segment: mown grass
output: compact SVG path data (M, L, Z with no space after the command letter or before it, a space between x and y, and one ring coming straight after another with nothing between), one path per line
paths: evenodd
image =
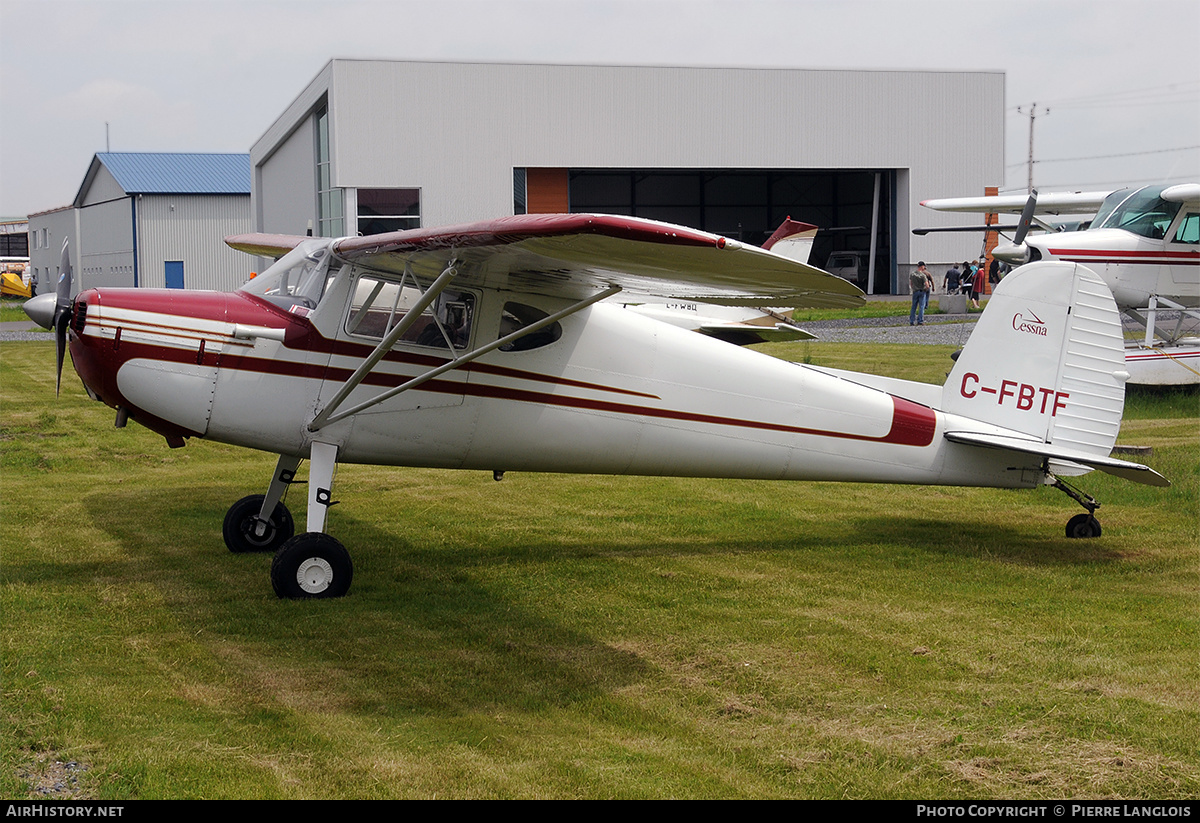
M17 321L28 322L29 318L22 308L25 298L17 298L5 297L0 300L0 322L12 322Z
M510 797L1195 797L1200 794L1200 623L1197 605L1200 418L1195 391L1133 396L1121 440L1154 447L1146 461L1175 481L1171 490L1151 489L1092 474L1076 483L1102 499L1103 538L1075 542L1061 535L1076 506L1058 492L511 474L500 484L483 474L341 466L329 526L355 556L351 596L332 602L282 602L270 592L267 555L230 555L221 543L220 522L230 502L262 488L274 465L271 456L200 441L174 451L138 425L112 430L110 411L87 400L73 375L55 402L52 343L0 345L0 470L5 490L0 526L4 733L0 735L0 794L20 798L55 759L79 762L77 794L101 798ZM949 351L937 347L810 344L813 362L939 382ZM801 359L807 348L794 343L783 355Z

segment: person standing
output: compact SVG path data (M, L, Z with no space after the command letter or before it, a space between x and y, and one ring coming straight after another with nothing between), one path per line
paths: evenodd
M945 274L944 279L944 291L948 296L960 290L962 275L956 265L950 268Z
M930 292L933 287L933 280L926 268L924 261L919 261L917 269L910 274L910 284L912 295L912 302L910 310L910 325L923 325L924 312L928 302Z
M965 261L962 265L961 279L962 285L962 293L969 296L971 290L971 286L974 274L974 271L969 261Z
M972 306L977 309L980 308L979 299L985 288L987 277L984 267L981 264L975 271L971 283L971 294Z

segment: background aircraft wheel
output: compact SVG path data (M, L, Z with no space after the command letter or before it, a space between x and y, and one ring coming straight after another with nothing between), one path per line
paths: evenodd
M344 596L350 587L353 571L349 553L337 540L323 533L309 532L292 537L280 547L273 560L271 570L272 585L278 597L293 599L334 598Z
M226 515L223 526L223 534L225 542L230 551L235 553L275 551L294 534L294 524L291 513L282 502L277 504L269 522L265 533L260 537L255 534L254 529L257 516L262 506L264 494L246 496L231 506Z
M1071 538L1092 538L1101 536L1102 530L1099 521L1091 514L1082 513L1071 518L1066 527L1066 537Z

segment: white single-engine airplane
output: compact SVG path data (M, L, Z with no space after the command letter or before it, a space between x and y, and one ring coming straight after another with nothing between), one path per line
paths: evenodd
M1039 260L1063 260L1088 265L1106 282L1121 310L1147 330L1142 340L1128 343L1125 355L1131 383L1162 385L1200 384L1200 339L1195 337L1194 324L1184 327L1185 318L1200 319L1200 189L1200 183L1100 192L961 198L922 201L922 205L938 211L982 213L1022 213L1013 242L995 247L992 256L1016 266ZM1025 235L1038 214L1095 214L1087 230ZM1163 310L1179 311L1173 330L1157 316ZM985 227L957 227L951 230L978 230ZM917 229L916 234L943 229Z
M1168 482L1148 467L1109 457L1123 411L1125 370L1118 313L1107 287L1083 265L1036 263L1010 275L997 291L943 387L800 365L713 340L599 302L621 290L741 305L856 306L864 300L857 288L841 279L765 250L695 230L627 217L576 214L515 216L471 225L338 239L243 234L226 240L233 248L281 259L236 293L94 288L71 299L68 254L58 292L27 303L31 316L56 329L60 356L66 346L90 396L116 408L118 426L131 417L177 445L199 436L280 455L266 493L238 500L225 515L224 538L232 552L275 550L270 580L281 598L337 597L346 594L353 574L349 553L324 531L337 462L483 470L561 472L1019 487L1053 484L1087 508L1066 526L1070 537L1096 536L1095 502L1058 479L1096 469L1155 486ZM302 459L310 460L306 527L300 535L281 500Z

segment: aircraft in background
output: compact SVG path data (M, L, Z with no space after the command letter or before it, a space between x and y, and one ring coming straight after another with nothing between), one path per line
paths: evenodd
M1169 483L1149 467L1110 457L1123 412L1125 370L1119 316L1104 282L1082 265L1048 261L1024 267L1001 283L943 387L788 362L688 332L600 302L624 290L731 305L858 306L864 294L844 280L770 251L688 228L627 217L573 214L513 216L475 224L336 239L255 234L226 238L235 249L280 259L237 292L93 288L72 298L69 250L64 246L58 290L27 302L29 316L55 330L59 371L66 347L90 397L115 408L118 427L132 418L179 446L197 436L274 453L279 458L265 493L242 498L226 512L222 534L231 552L272 551L271 583L280 598L322 598L346 595L354 573L348 550L325 531L338 462L481 470L499 479L508 471L841 481L1019 488L1054 485L1086 508L1066 524L1069 537L1098 537L1097 502L1062 480L1097 469L1151 486ZM302 460L308 459L306 528L299 535L283 498Z
M7 296L28 298L33 296L36 290L28 269L28 258L6 257L0 259L0 294Z
M1085 264L1103 278L1123 313L1146 329L1143 338L1127 342L1126 356L1131 383L1158 385L1200 384L1200 340L1195 330L1200 310L1200 184L1150 186L1106 192L963 198L922 201L922 205L938 211L985 213L1021 213L1013 241L994 248L993 257L1015 266L1040 260L1060 260ZM1032 224L1050 228L1037 214L1086 214L1095 213L1086 230L1029 234ZM993 227L956 227L950 230L998 230ZM1163 322L1160 312L1171 311L1175 322ZM945 229L915 229L917 234Z
M790 308L720 306L691 300L669 300L653 297L622 294L611 301L621 303L627 309L647 317L737 345L815 339L815 335L795 325ZM808 263L818 227L788 217L764 244L762 248L804 264Z

